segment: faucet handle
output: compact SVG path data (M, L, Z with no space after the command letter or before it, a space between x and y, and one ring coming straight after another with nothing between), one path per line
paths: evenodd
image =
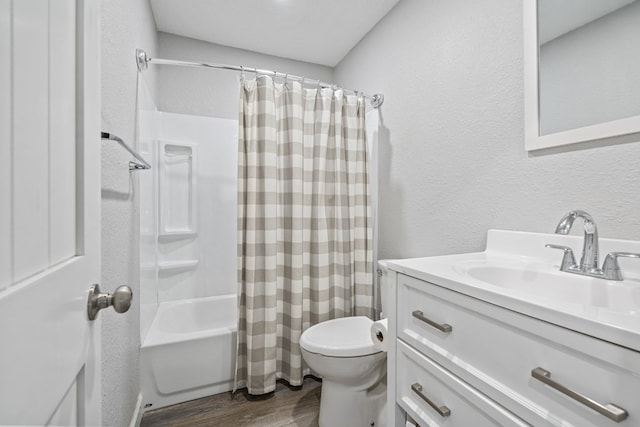
M563 257L560 268L560 271L567 271L571 269L576 269L577 266L573 252L571 248L567 246L551 244L546 244L545 247L555 249L562 250L564 254Z
M610 280L615 280L619 281L624 280L618 263L618 257L640 258L640 254L636 253L624 252L610 252L606 257L603 266L603 274L605 279Z

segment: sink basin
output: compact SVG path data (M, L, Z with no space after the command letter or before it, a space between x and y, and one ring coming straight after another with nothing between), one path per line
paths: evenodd
M563 305L575 305L594 308L602 308L619 312L635 312L640 306L640 288L636 285L621 283L556 271L546 271L543 266L525 264L512 266L504 265L493 265L485 263L463 263L454 267L459 273L494 286L535 297L551 300Z

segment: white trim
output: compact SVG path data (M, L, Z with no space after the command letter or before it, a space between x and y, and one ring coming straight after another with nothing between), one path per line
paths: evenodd
M84 207L77 215L82 224L83 230L77 234L84 238L77 242L77 246L92 263L90 270L93 278L89 283L99 283L101 268L101 203L100 184L101 180L100 145L99 133L100 129L101 84L100 79L100 0L76 0L77 10L76 16L78 29L76 44L77 66L78 71L76 96L78 112L78 121L81 125L78 130L78 137L82 142L77 154L83 158L81 162L82 168L78 173L80 187L78 191ZM83 396L79 397L84 408L84 425L102 425L102 327L101 320L91 322L92 334L84 370L86 383Z
M141 391L138 395L138 396L136 404L131 420L129 424L129 427L137 427L140 425L142 417L143 417L144 413L142 406L143 404L143 395Z
M537 25L537 0L525 0L523 4L523 31L524 49L523 53L524 71L524 103L525 147L528 152L537 148L539 134L538 75L538 48Z

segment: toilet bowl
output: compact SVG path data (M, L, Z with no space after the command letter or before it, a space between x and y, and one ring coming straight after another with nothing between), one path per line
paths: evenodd
M377 406L384 405L385 396L380 397L380 393L371 392L386 374L386 353L376 348L370 336L372 320L363 316L334 319L323 322L309 328L301 335L300 344L303 358L312 370L322 377L322 385L319 420L320 427L351 426L379 426Z
M321 395L319 423L320 427L339 427L343 426L356 427L386 427L386 352L381 350L379 345L374 344L371 327L374 321L362 316L329 320L310 327L302 333L300 340L301 352L305 361L323 380ZM386 304L388 299L387 266L385 261L378 261L380 274L378 283L382 318L386 315Z

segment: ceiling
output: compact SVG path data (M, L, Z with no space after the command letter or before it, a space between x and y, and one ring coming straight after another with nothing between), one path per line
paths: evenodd
M637 0L565 0L561 1L553 0L540 0L538 13L539 19L539 43L541 45L560 36L608 14Z
M171 0L150 0L158 31L169 33L256 52L334 67L395 5L400 0Z

